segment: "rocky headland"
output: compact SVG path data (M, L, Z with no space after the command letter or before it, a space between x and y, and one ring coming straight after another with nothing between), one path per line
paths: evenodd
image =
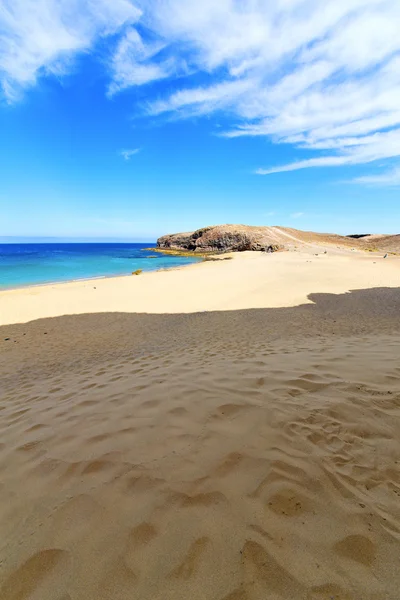
M157 240L157 247L163 250L201 253L256 251L268 251L272 252L284 249L284 245L282 243L273 227L263 227L239 225L221 225L205 227L192 232L182 233L164 235Z
M274 252L287 249L313 245L330 246L370 251L385 251L396 253L400 251L400 235L378 235L366 234L343 236L335 234L308 232L285 227L271 226L252 226L227 224L221 225L204 227L192 232L169 234L160 237L157 241L157 250L165 252L190 254L195 253L201 255L205 254L250 251L261 251Z

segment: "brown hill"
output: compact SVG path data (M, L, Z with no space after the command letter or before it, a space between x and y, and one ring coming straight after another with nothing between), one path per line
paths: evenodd
M370 248L374 248L378 249L382 251L393 252L397 253L400 252L400 234L395 235L369 235L364 237L360 239L360 245L365 247L366 249Z
M380 250L388 252L400 252L400 235L377 235L367 234L359 236L341 236L336 234L308 232L286 227L270 226L251 226L226 224L206 227L190 232L164 235L157 240L157 245L159 249L172 251L201 253L255 250L274 251L296 247L309 246L334 246L344 248L351 248L363 250Z

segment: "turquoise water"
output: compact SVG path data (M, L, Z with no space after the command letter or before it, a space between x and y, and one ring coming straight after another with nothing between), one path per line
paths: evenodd
M0 244L0 289L92 278L131 274L134 270L152 271L184 265L200 261L198 258L171 256L146 251L145 248L156 247L153 244L95 243L54 243L50 244Z

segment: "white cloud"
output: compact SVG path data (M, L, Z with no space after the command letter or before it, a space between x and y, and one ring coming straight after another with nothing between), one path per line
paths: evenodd
M286 172L313 167L327 167L370 163L382 159L396 157L400 157L400 128L384 132L379 132L369 136L348 138L326 139L314 145L315 148L322 149L327 149L334 148L339 150L339 154L308 159L291 163L286 165L257 170L256 173L260 175L268 175L274 173Z
M289 216L293 219L297 219L302 217L303 215L304 217L304 212L296 212L294 213L293 213Z
M64 73L76 53L90 50L100 37L115 34L108 64L110 79L108 94L114 95L133 86L148 85L147 111L151 116L172 114L182 118L194 115L208 115L220 110L234 116L236 125L221 134L228 138L244 136L265 136L276 143L289 144L299 149L300 158L286 165L262 164L257 172L263 174L291 171L298 169L363 164L400 156L400 34L400 0L274 0L201 0L73 0L0 0L0 17L3 35L0 44L0 69L3 92L10 102L15 100L21 87L31 86L42 73ZM155 91L149 85L162 80L174 80L174 84ZM201 77L202 85L192 83L195 74Z
M191 114L204 114L221 108L226 109L233 106L239 98L244 96L252 90L252 82L247 80L235 80L230 82L218 84L204 88L194 88L181 90L173 94L166 100L155 101L149 108L149 113L155 115L176 110L189 110Z
M150 82L168 77L172 70L173 61L166 61L163 63L152 62L155 58L164 48L164 44L161 42L150 43L146 45L139 34L134 28L130 28L125 34L119 42L112 60L112 81L109 87L109 94L112 95L128 87L136 85L142 85Z
M398 167L380 174L360 177L353 179L353 182L367 185L392 186L400 186L400 167Z
M277 167L273 167L268 169L263 169L261 168L256 170L255 173L259 175L268 175L274 173L288 172L312 167L337 166L345 164L345 159L342 157L336 157L332 156L330 157L324 157L299 161L285 165Z
M134 149L124 149L120 151L120 155L127 161L128 161L132 158L131 157L139 153L140 152L140 148L136 148Z
M23 89L34 84L40 75L48 73L63 74L69 70L71 60L76 53L88 51L99 38L117 33L125 24L137 21L141 15L141 11L129 0L63 0L0 0L0 20L1 26L0 49L0 78L3 94L9 102L15 101L21 94Z
M211 83L200 88L191 86L189 79L170 95L151 102L149 108L151 114L174 113L182 117L224 111L236 115L239 125L221 134L227 137L252 136L267 136L277 143L285 143L312 152L311 156L285 165L265 165L256 171L261 175L307 168L362 164L400 155L399 138L400 114L400 37L397 32L400 19L400 3L396 0L277 0L273 3L255 0L238 3L233 0L205 0L201 3L159 0L143 4L143 23L151 28L152 35L162 39L167 55L174 57L184 54L192 71L206 73Z

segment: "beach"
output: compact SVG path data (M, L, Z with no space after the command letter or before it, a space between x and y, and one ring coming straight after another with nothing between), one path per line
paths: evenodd
M312 246L289 252L240 254L169 271L19 289L0 292L0 596L1 600L355 600L398 600L400 585L400 258Z
M159 314L295 306L311 301L309 295L315 293L331 293L340 294L351 290L381 287L398 287L400 283L400 259L396 256L388 256L385 260L382 254L371 254L309 244L296 251L272 253L246 252L222 255L211 261L179 268L135 275L36 286L0 292L0 325L30 321L36 319L66 315L111 312Z

